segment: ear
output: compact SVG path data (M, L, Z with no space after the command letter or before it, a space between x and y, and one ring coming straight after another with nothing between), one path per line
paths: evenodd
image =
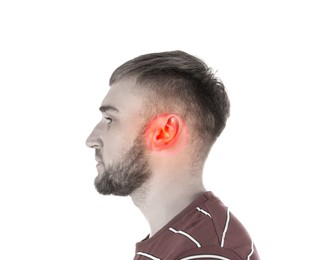
M158 151L170 148L176 144L179 138L180 132L184 124L180 117L174 114L162 114L164 115L159 115L154 118L150 122L147 127L146 134L148 148L151 150Z

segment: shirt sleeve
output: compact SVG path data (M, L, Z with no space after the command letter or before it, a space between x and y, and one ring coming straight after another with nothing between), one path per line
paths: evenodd
M176 258L178 260L190 260L194 259L207 260L212 260L216 259L225 260L245 260L247 259L243 259L237 254L233 251L229 249L216 246L212 246L210 247L198 248L187 251L183 253Z

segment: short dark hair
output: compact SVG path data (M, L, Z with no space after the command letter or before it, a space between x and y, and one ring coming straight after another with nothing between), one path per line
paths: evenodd
M109 82L110 86L114 83L126 77L135 77L138 85L147 90L149 101L147 105L150 111L158 112L172 112L165 109L176 110L180 116L182 116L189 128L192 127L189 131L196 132L197 136L201 139L202 143L211 146L224 129L230 112L230 106L229 99L224 86L222 82L208 66L200 59L182 51L171 51L169 52L152 53L140 56L128 61L116 69L113 73Z

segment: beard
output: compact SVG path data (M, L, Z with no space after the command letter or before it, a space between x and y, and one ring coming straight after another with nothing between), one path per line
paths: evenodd
M115 162L112 166L107 167L104 171L95 178L95 188L100 194L107 195L111 194L121 196L127 196L131 194L138 188L144 184L149 178L151 176L151 172L148 161L145 156L145 147L141 139L143 138L137 138L131 148L124 154L119 162Z

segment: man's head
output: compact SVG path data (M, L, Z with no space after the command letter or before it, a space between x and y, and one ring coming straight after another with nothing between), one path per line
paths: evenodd
M87 145L96 149L96 160L99 161L98 168L99 174L94 182L98 191L104 194L129 195L149 179L152 174L152 153L156 161L162 153L170 155L162 161L171 160L176 157L180 158L186 153L189 162L195 164L203 163L212 145L224 128L229 114L229 100L222 83L201 60L181 51L155 53L140 56L125 63L116 69L110 79L110 89L102 104L100 109L103 114L103 119L96 127L87 140Z

